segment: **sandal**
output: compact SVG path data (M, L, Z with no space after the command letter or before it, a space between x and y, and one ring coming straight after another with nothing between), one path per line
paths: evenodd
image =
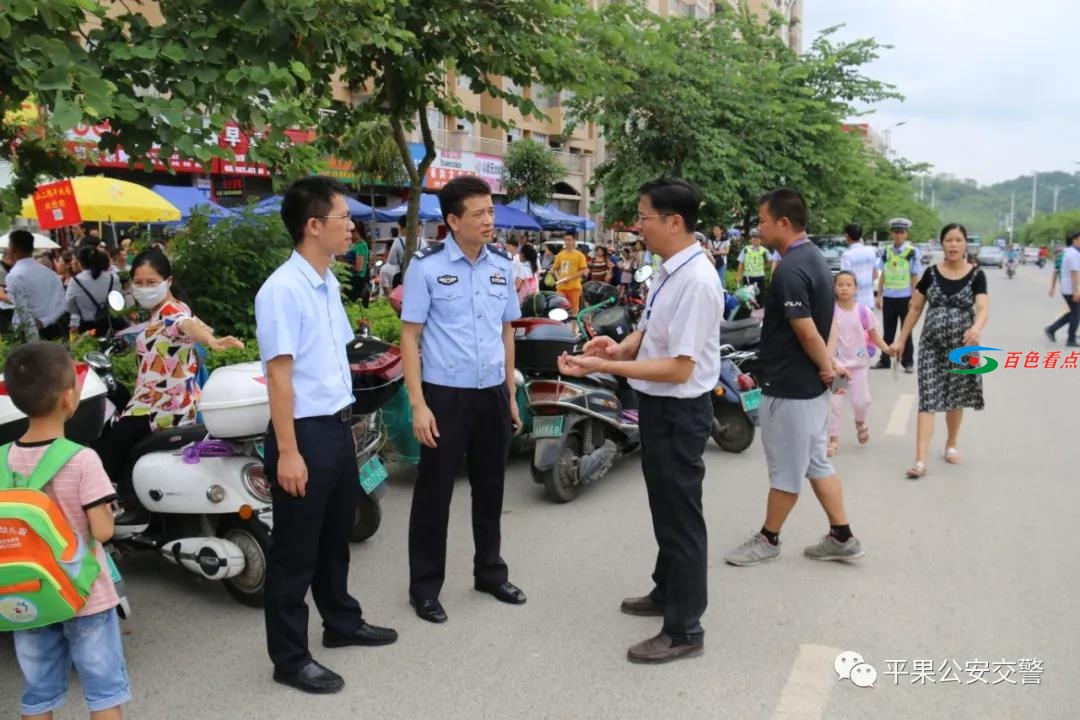
M961 456L957 449L949 446L945 451L945 461L950 464L960 464L961 460Z
M827 447L827 457L831 458L835 456L838 452L838 439L833 438L829 440Z
M927 469L924 463L920 462L916 462L913 466L906 471L906 477L909 479L919 479L926 475Z
M856 423L857 434L858 442L863 445L868 444L870 437L869 428L867 423L863 422L864 423Z

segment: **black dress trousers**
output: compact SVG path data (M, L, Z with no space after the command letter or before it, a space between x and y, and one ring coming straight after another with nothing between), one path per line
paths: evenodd
M362 625L362 611L359 602L349 595L347 581L350 558L350 536L361 491L351 425L338 416L295 420L298 449L307 466L308 480L304 497L294 497L283 491L276 481L279 454L273 427L267 432L265 448L265 467L273 498L273 527L265 590L265 616L269 654L276 668L285 672L297 671L312 659L308 649L308 609L305 599L309 587L326 629L341 635L354 634Z
M705 634L700 622L707 604L707 535L702 502L702 485L705 474L704 452L711 433L713 414L710 394L690 399L651 396L640 393L639 423L642 445L642 463L654 531L659 548L653 576L655 587L650 596L665 607L663 630L679 642L700 642Z
M475 548L474 563L474 580L482 586L497 587L508 580L508 569L500 555L503 496L506 464L512 435L509 392L505 384L483 389L463 389L423 383L424 397L434 416L440 436L435 449L421 446L418 479L414 490L409 527L410 596L416 600L437 599L445 577L448 518L456 471L466 455L472 502L472 523Z
M882 302L883 322L883 338L887 344L891 344L896 336L898 328L902 328L908 312L911 297L897 298L884 297ZM901 362L904 367L912 367L914 363L914 347L913 334L907 340L901 358ZM883 356L880 362L883 366L890 366L890 358L887 354Z

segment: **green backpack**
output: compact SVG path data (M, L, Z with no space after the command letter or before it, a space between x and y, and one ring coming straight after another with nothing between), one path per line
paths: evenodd
M11 443L0 446L0 632L33 629L71 619L83 607L100 570L92 537L85 541L75 532L57 504L42 490L83 446L62 438L51 444L29 477L11 471L8 461Z

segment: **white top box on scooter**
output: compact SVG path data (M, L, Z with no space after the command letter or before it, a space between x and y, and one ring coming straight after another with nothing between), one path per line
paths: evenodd
M65 424L65 436L78 444L88 445L98 438L104 425L107 405L107 390L102 379L84 363L78 363L77 368L77 380L80 390L79 405L73 418ZM16 441L24 433L29 423L24 414L15 407L7 393L5 381L0 373L0 444Z
M251 362L217 368L210 376L204 387L199 405L205 427L210 435L222 439L233 439L265 435L270 419L270 409L267 382L260 362Z

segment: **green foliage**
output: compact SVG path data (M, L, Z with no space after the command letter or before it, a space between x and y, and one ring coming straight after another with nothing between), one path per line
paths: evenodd
M367 319L370 324L372 335L387 343L399 344L401 335L401 321L387 299L381 298L372 302L366 311L359 303L348 303L345 308L352 327L357 328L362 319Z
M1050 246L1064 243L1068 235L1080 230L1080 209L1076 209L1049 215L1041 215L1036 217L1035 221L1026 225L1020 229L1017 239L1025 245Z
M258 289L266 279L290 254L293 245L278 215L258 216L245 211L240 218L230 218L211 226L205 216L196 213L172 242L170 252L176 282L197 315L221 336L231 334L240 337L255 337L254 300Z
M553 193L555 184L566 178L566 169L549 148L532 139L524 139L513 142L503 159L502 182L503 191L511 201L524 197L529 204L547 204Z
M885 226L887 219L903 211L933 226L932 214L912 206L908 169L891 165L865 147L860 137L843 132L841 125L863 107L899 96L891 86L863 75L862 68L877 57L882 47L871 38L838 45L831 40L835 29L826 30L801 57L790 50L744 6L740 11L720 14L705 21L647 16L638 17L627 41L610 49L610 63L630 76L592 96L580 95L571 103L574 118L595 121L603 128L610 159L597 168L596 184L605 188L601 206L606 221L632 223L638 198L637 187L645 180L668 174L691 179L702 188L706 201L702 221L749 226L757 212L757 197L780 184L796 187L804 193L811 208L811 232L838 232L845 223L858 218L871 228Z
M1030 220L1032 197L1032 175L1024 176L988 186L981 186L973 179L961 179L946 175L936 175L913 183L916 192L921 192L929 200L932 194L941 216L947 220L963 223L971 232L992 238L1008 236L1009 216L1015 194L1015 214L1014 237L1021 237L1025 231L1021 229ZM1036 188L1036 222L1054 210L1054 187L1058 188L1058 211L1080 208L1080 177L1066 172L1039 173Z

